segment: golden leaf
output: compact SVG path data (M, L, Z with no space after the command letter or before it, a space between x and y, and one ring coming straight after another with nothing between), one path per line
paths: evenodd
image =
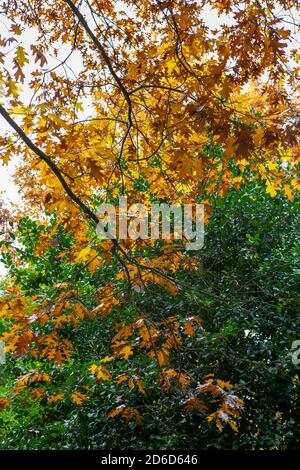
M123 347L118 351L118 354L124 356L125 359L128 359L130 355L133 355L132 347L128 345L127 345Z
M51 395L50 395L48 399L48 403L55 403L57 401L61 400L64 396L66 394L62 393L61 394Z
M121 413L122 413L122 412L126 406L127 405L123 404L119 406L115 409L109 412L108 417L113 418Z
M86 395L79 392L74 392L71 396L72 401L78 406L81 406L83 402L83 401L87 399L87 397Z

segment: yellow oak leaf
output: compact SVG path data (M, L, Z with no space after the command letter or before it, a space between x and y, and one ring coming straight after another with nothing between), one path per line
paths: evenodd
M266 186L266 191L272 198L276 196L277 192L277 190L274 184L269 181L267 181Z
M129 356L133 355L132 347L128 345L124 346L118 351L118 354L124 356L125 359L128 359L129 357Z
M79 392L74 392L71 396L72 401L78 406L81 406L83 402L83 401L87 399L87 397L86 395Z
M113 410L109 412L108 417L113 418L121 413L122 413L122 412L126 406L127 405L123 404L119 406Z
M194 336L195 332L195 328L190 321L184 323L184 333L189 336Z
M285 184L283 189L285 194L289 200L292 200L293 196L293 191L291 187L289 185Z
M57 401L62 399L63 398L65 394L64 393L60 393L62 394L50 395L48 399L48 403L53 403Z

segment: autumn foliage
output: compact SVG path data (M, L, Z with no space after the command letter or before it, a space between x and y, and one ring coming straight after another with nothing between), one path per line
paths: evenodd
M258 184L272 198L286 198L289 205L299 192L299 129L297 82L299 71L296 16L299 11L299 1L234 1L150 0L130 1L12 0L1 2L0 12L6 27L0 37L0 113L9 128L0 138L2 163L17 162L15 178L22 195L22 205L8 211L1 207L2 257L9 269L1 294L1 338L14 365L9 390L0 401L0 408L6 409L16 401L24 407L33 400L48 406L85 407L104 391L108 395L111 386L121 391L114 395L103 420L121 419L143 428L143 402L156 386L167 399L172 396L184 414L195 414L220 433L226 428L237 434L244 407L245 391L238 392L226 376L217 376L213 367L203 375L198 371L197 358L181 360L185 351L192 351L205 329L201 311L181 310L176 299L193 288L193 276L201 276L202 252L186 254L183 243L173 240L99 240L96 235L97 209L104 202L117 203L118 197L127 196L129 203L204 204L207 224L214 211L214 200L249 184ZM155 289L170 299L163 315L155 301ZM210 14L215 16L216 25L211 23Z

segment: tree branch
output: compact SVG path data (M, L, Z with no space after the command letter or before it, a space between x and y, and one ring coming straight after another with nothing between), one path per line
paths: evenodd
M132 110L132 106L131 99L129 94L118 75L115 71L111 62L111 61L104 48L93 32L90 28L86 20L81 13L71 0L62 0L67 3L72 10L74 14L78 19L80 23L83 27L93 42L100 52L104 61L106 64L112 76L116 82L124 97L128 105L128 115L129 127L133 126L132 125L132 116L131 118Z

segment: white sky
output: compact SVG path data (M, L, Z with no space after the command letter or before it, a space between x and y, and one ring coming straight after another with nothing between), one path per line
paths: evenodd
M3 165L0 154L0 192L3 192L6 203L18 203L21 197L18 193L18 189L14 183L12 177L16 164L14 159L10 162L8 166ZM216 27L221 24L228 23L229 18L224 15L218 16L216 10L212 10L208 7L203 8L203 16L209 27ZM22 44L25 48L32 43L34 35L32 31L26 31L21 35ZM69 63L70 67L74 70L80 68L78 57L76 54L72 54ZM9 128L5 120L0 115L0 135L3 135ZM49 69L58 63L58 61L52 60L47 57L48 61L47 67ZM0 35L2 30L7 31L7 26L3 20L0 21ZM62 52L61 57L65 57L70 50L64 46L61 50ZM23 92L25 101L29 101L31 97ZM29 73L30 75L30 68L28 65L25 69L25 75Z

